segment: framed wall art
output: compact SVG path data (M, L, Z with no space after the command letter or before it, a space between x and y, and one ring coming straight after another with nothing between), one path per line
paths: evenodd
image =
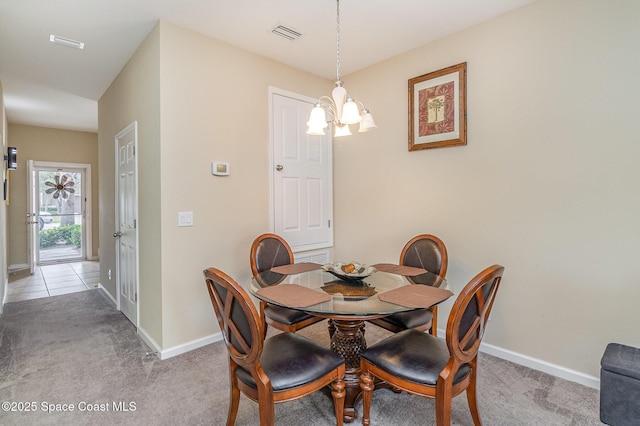
M408 80L409 103L409 122L408 126L409 140L408 147L409 151L451 146L466 145L466 62L459 64L413 78Z

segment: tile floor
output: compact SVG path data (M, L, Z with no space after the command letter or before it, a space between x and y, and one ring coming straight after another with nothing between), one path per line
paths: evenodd
M97 288L100 277L100 264L96 261L85 261L69 263L37 266L34 275L16 273L13 278L10 273L6 302L15 302L72 293Z

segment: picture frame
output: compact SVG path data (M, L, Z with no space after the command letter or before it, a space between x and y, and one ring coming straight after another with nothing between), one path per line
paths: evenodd
M408 110L409 114L408 131L409 136L408 147L409 151L463 145L467 145L466 106L466 73L467 63L463 62L443 69L412 78L408 80Z

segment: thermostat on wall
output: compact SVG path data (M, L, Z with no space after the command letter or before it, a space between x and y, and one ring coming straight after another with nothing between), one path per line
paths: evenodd
M226 176L230 174L230 166L228 162L213 162L212 165L212 174L218 176Z

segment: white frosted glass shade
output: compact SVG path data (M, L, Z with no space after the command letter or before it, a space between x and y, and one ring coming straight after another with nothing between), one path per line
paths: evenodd
M349 97L343 107L343 111L341 116L340 121L345 124L355 124L359 123L362 119L358 110L357 104Z
M353 135L351 133L348 125L344 125L340 126L336 125L335 130L334 137L338 137L347 136Z
M318 135L322 136L325 135L324 128L316 127L312 127L310 126L307 131L306 134L311 135Z
M368 112L367 112L363 114L363 116L362 120L360 123L359 132L366 132L371 130L377 127L377 126L374 121L372 114Z
M325 109L318 104L311 110L309 119L307 123L310 129L325 129L328 125L326 118L326 114Z

